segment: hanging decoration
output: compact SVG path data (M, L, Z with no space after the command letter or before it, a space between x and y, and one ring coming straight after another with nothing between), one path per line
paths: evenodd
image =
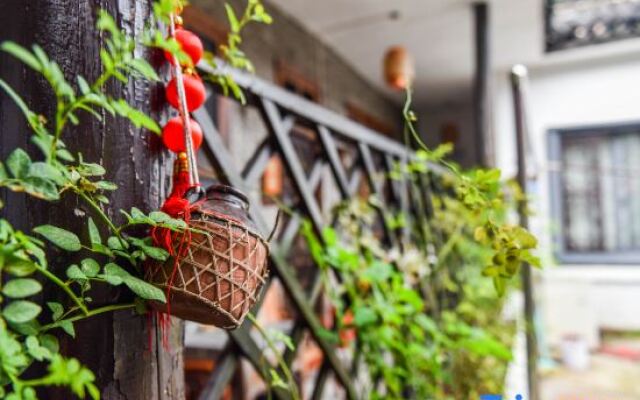
M177 153L186 152L184 133L184 124L182 118L178 116L170 119L163 128L162 133L162 140L165 146L172 152ZM203 134L200 125L195 120L190 119L192 145L194 150L198 150L202 144Z
M205 198L191 206L190 227L197 229L198 233L192 233L187 248L175 248L176 240L172 240L173 252L180 260L178 273L171 262L153 267L149 276L150 282L166 290L169 295L167 304L156 302L152 304L155 308L189 320L207 324L212 324L225 329L232 329L238 327L257 300L257 295L267 276L267 263L268 247L249 218L248 209L249 205L247 197L232 187L221 185L214 185L207 189Z
M282 161L279 156L275 155L270 159L265 168L262 179L262 189L264 196L272 198L282 195L284 186L284 170Z
M203 46L202 42L198 36L192 32L177 26L175 32L175 39L180 44L181 50L185 52L189 57L191 61L191 65L182 65L185 66L194 66L198 64L203 54ZM168 52L165 52L165 58L173 65L175 65L172 54Z
M186 69L187 73L182 75L182 83L186 98L186 108L188 112L192 112L200 107L205 102L206 96L205 86L201 78L196 75L192 70ZM176 76L169 83L166 88L166 99L171 106L179 110L180 108L180 96L178 92L178 81Z
M411 56L405 48L401 46L394 46L389 49L385 55L383 64L384 70L384 77L385 81L392 89L399 90L406 90L411 84L415 75L415 70L413 58Z
M171 15L170 36L180 43L182 51L188 55L190 63L180 63L175 55L168 57L172 67L172 77L165 90L167 102L179 112L179 116L170 119L162 129L162 139L165 146L177 155L174 167L172 192L163 205L161 210L175 218L182 218L190 228L181 234L164 229L156 229L151 233L155 244L164 247L172 257L165 263L150 263L147 269L147 280L166 291L167 303L152 302L151 306L159 312L185 319L229 329L238 327L257 300L257 295L267 276L268 243L258 234L248 215L249 203L247 197L235 189L224 185L213 185L205 191L200 187L195 154L203 141L203 133L199 124L190 117L189 113L199 108L206 100L205 86L193 68L202 56L202 43L196 35L182 27L179 16ZM166 325L169 320L165 317L160 317L161 324ZM196 200L189 201L197 193Z

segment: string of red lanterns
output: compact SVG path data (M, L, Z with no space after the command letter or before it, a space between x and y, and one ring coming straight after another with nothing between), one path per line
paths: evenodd
M165 96L168 103L177 110L181 111L181 102L178 85L180 84L177 69L181 68L182 75L181 79L186 100L186 107L185 114L190 113L202 106L206 99L206 92L204 84L193 67L199 62L203 54L203 47L202 42L198 36L192 32L183 28L181 18L175 17L175 30L172 36L179 44L182 51L188 55L189 59L187 63L182 63L176 69L173 55L165 51L165 56L174 67L176 72L165 88ZM197 151L202 143L203 135L199 124L187 115L182 115L169 119L162 130L162 140L165 146L174 153L181 153L187 151L185 131L190 131L193 152ZM187 128L184 123L188 117Z

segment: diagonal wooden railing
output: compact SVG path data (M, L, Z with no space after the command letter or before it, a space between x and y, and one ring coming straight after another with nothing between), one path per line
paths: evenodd
M339 202L357 196L363 187L380 201L379 222L388 243L402 246L415 234L405 228L395 229L388 223L387 212L400 211L413 218L427 218L429 211L429 184L409 185L406 181L390 179L390 172L396 165L406 163L414 154L401 144L320 106L255 77L229 70L246 95L248 106L257 109L267 131L267 136L260 142L247 162L239 169L236 158L230 153L223 138L205 108L196 111L194 116L203 128L204 136L203 152L207 162L212 165L219 180L249 193L257 186L270 158L276 153L281 158L295 195L280 201L300 214L289 218L271 243L271 272L278 277L299 314L289 334L296 345L302 340L305 331L309 331L323 353L323 361L312 395L313 400L321 398L327 378L333 374L351 400L360 397L354 380L358 367L358 354L352 357L351 365L346 365L338 356L335 348L322 334L323 326L313 309L323 290L317 267L306 290L296 276L296 271L286 256L300 230L302 218L308 218L316 232L320 233L325 225L334 223L328 213L323 212ZM201 400L219 399L231 380L241 358L246 358L266 382L270 379L261 349L250 334L251 323L246 321L241 327L228 333L230 339L220 356L201 396ZM312 132L321 151L315 160L302 159L292 139L292 133L297 123ZM266 213L262 205L253 203L251 207L251 217L263 234L267 235L270 227L265 218ZM316 192L321 183L330 184L337 189L334 204L319 204ZM285 350L282 358L291 365L296 355L295 351ZM277 389L274 394L279 399L291 399L288 391ZM257 313L261 304L257 304L252 312ZM273 280L268 280L263 294ZM328 168L330 173L322 174Z

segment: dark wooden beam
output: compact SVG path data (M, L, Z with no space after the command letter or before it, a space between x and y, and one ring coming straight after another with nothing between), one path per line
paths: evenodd
M76 339L60 335L62 353L79 359L95 373L102 400L149 399L184 399L182 356L182 323L175 320L170 333L170 349L164 349L158 340L153 340L149 349L148 337L157 338L160 334L144 317L128 311L97 316L76 324ZM152 0L29 0L3 0L0 16L0 41L11 40L27 47L37 43L59 64L67 80L75 87L76 75L83 75L90 81L97 78L102 69L99 51L105 39L95 28L98 8L104 8L114 17L119 27L132 36L136 36L149 20ZM85 161L102 163L108 172L106 178L118 184L119 190L112 195L106 211L116 220L121 219L118 209L129 209L134 206L146 211L157 210L166 195L169 181L165 171L171 160L154 134L134 126L122 118L115 118L106 113L102 122L83 115L78 126L69 126L62 138L73 152L81 152ZM36 225L49 223L74 231L82 237L86 236L86 220L78 216L92 211L68 193L57 204L33 200L22 194L10 194L1 190L6 206L0 213L18 228L28 232ZM55 101L50 89L38 75L3 52L0 56L0 76L18 91L33 110L53 120ZM22 116L4 91L0 96L0 158L4 159L16 146L24 147L35 159L38 153L29 140L29 131ZM124 98L131 104L160 121L166 117L162 85L133 80L125 86L117 82L108 85L108 95ZM97 287L90 293L94 305L131 301L131 296L125 289ZM78 261L73 255L56 253L52 252L50 268L62 277L68 264ZM55 399L68 399L72 397L65 389L51 388L40 398ZM59 291L45 285L46 300L52 300ZM152 52L139 47L138 53L153 61Z
M475 65L473 91L474 128L476 155L476 163L480 165L489 165L493 162L490 147L491 143L490 138L490 118L491 108L489 91L490 75L490 37L489 33L490 25L489 5L484 2L477 2L473 4Z

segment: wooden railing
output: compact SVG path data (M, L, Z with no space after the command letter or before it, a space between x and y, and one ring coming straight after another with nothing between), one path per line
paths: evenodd
M307 218L319 234L326 224L332 224L329 210L339 202L361 195L375 195L381 204L379 211L379 223L386 243L400 245L412 239L412 233L407 228L395 229L391 227L386 216L388 212L402 211L411 218L427 218L430 210L428 199L429 184L411 185L404 181L390 178L389 173L396 165L406 163L413 153L401 144L329 110L252 76L231 71L247 98L247 106L258 110L267 133L260 143L254 144L255 150L246 163L239 168L237 157L230 153L221 134L214 123L214 117L203 107L193 115L203 128L204 136L203 152L207 160L202 160L213 167L217 179L249 193L256 191L263 173L273 155L279 155L284 165L284 171L293 193L280 199L288 208L295 210L299 213L286 219L271 243L271 271L281 282L297 311L297 316L289 335L297 345L307 329L323 353L323 361L311 398L320 399L328 377L333 374L351 400L361 397L353 377L357 370L358 357L354 355L350 365L345 365L338 356L334 347L322 334L323 328L314 308L323 291L316 267L310 285L304 286L298 278L294 267L287 257L295 237L299 234L302 218ZM246 321L241 327L228 333L230 339L223 351L200 399L218 399L231 380L241 358L246 358L265 381L269 380L262 351L250 333L251 323ZM267 213L260 201L253 201L250 212L253 220L264 235L268 234L273 223L266 218ZM302 156L292 137L293 132L301 129L310 135L318 151ZM321 184L336 188L333 200L320 203L316 193ZM290 399L290 392L277 389L274 394L279 399ZM295 357L295 351L286 350L282 357L290 364ZM259 303L252 312L258 313ZM323 173L328 168L332 173Z

